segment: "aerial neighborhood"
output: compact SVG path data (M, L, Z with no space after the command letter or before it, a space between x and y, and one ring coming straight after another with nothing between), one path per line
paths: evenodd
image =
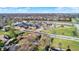
M41 13L43 14L39 13L15 13L13 14L9 13L11 14L7 13L8 14L2 13L4 14L0 14L0 51L79 51L79 14L75 13L65 13L67 14L63 13Z

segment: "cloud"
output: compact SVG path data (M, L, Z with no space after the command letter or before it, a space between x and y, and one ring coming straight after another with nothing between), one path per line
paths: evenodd
M24 7L19 7L21 8L17 7L3 7L5 8L1 7L0 9L0 13L19 13L30 12L28 11L32 8L28 7L26 8Z
M57 13L79 13L79 8L77 7L59 7L55 9L54 12Z
M77 7L0 7L0 13L79 13L79 8Z

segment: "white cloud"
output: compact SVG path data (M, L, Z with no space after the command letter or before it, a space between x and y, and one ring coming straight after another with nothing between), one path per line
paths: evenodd
M54 12L57 13L79 13L79 7L59 7L55 9Z
M37 7L35 8L31 7L33 8L29 7L1 7L0 9L0 13L79 13L79 8L77 7L60 7L52 8L54 7L48 8L50 7L44 8L45 7L40 8L42 7L38 8Z

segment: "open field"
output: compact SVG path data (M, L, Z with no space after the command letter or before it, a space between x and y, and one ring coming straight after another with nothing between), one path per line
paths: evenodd
M67 26L69 27L62 27L52 28L47 30L43 30L43 32L50 34L55 34L68 36L76 36L75 29L75 27L71 26Z
M70 40L58 39L55 38L51 45L51 46L55 46L54 47L58 48L58 44L61 43L62 43L62 48L66 50L68 45L70 45L71 50L75 51L79 51L79 42L74 41Z

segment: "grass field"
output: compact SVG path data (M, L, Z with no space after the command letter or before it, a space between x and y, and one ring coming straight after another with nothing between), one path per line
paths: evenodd
M52 44L50 45L56 48L58 48L58 44L61 43L62 43L62 47L63 49L67 49L67 46L70 45L71 50L75 51L79 51L79 42L74 41L70 40L59 39L55 38ZM71 26L67 27L60 27L52 29L47 30L43 30L43 32L50 34L55 34L68 36L75 36L73 32L74 30L75 32L75 27Z
M0 35L3 35L4 33L4 31L0 30Z
M55 46L53 47L58 48L58 44L61 43L62 43L62 47L63 49L67 49L67 46L70 45L71 50L75 51L79 51L79 42L74 41L70 40L66 40L60 39L55 38L51 46Z
M73 31L75 31L75 27L71 26L66 26L68 27L63 27L53 28L55 29L52 28L47 30L43 30L43 32L50 34L55 34L68 36L77 36L75 35L74 35Z

